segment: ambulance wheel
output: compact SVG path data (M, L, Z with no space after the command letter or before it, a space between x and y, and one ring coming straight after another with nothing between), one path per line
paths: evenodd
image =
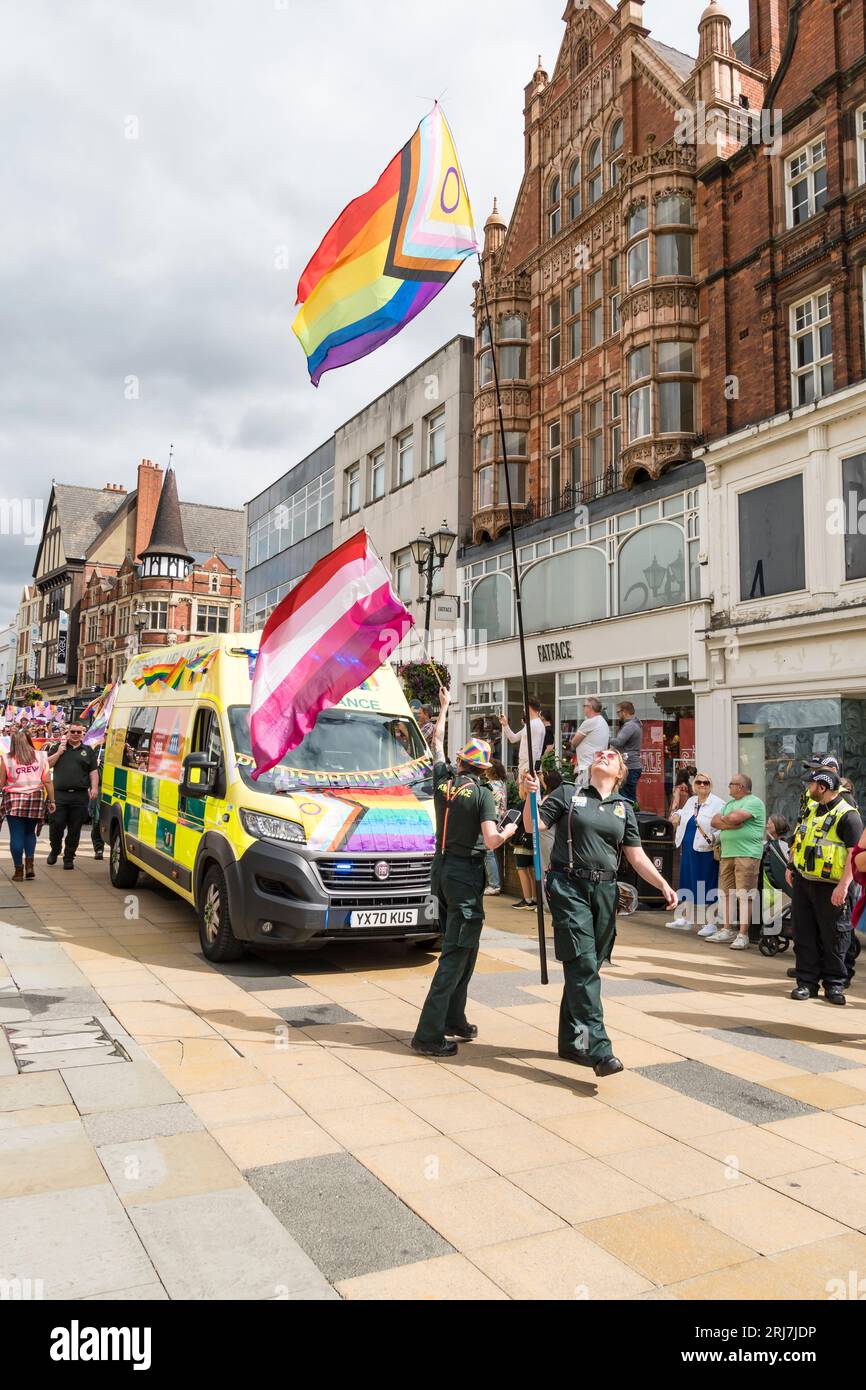
M109 873L112 886L118 889L126 890L136 887L139 875L139 869L128 861L124 848L122 831L116 824L111 835L109 858Z
M227 889L223 872L218 865L212 864L207 870L202 881L198 908L200 941L204 957L211 962L224 963L240 959L245 953L245 948L234 936L231 925Z
M766 957L773 957L777 952L778 948L773 938L762 940L759 944L759 952Z

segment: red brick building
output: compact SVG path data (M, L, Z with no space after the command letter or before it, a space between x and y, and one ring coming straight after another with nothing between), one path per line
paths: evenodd
M682 138L683 114L692 111L695 59L652 39L644 23L644 0L624 0L617 9L601 0L570 1L565 14L566 33L551 77L539 66L525 92L525 172L508 227L496 208L485 228L484 269L499 352L514 491L525 520L555 513L645 479L656 479L676 462L689 458L699 424L697 191L694 142ZM497 537L506 525L504 485L486 320L480 290L476 297L477 355L474 541Z
M84 560L87 574L80 605L77 652L78 691L88 692L122 676L130 656L144 648L171 645L199 635L240 630L244 512L179 501L175 471L164 472L148 460L141 460L135 492L129 494L88 549Z

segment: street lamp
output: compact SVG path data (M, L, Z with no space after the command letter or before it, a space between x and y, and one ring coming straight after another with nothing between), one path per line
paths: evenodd
M141 644L142 634L147 625L148 617L147 609L141 603L134 609L133 616L133 622L136 634L136 652L141 652Z
M423 527L420 534L410 545L410 550L419 573L425 580L426 611L425 616L425 642L429 642L429 638L434 574L443 569L457 538L456 534L449 527L444 519L440 529L430 538Z

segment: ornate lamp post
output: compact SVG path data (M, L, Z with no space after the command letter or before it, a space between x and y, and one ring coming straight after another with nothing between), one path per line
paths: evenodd
M425 644L429 643L434 574L443 569L457 539L456 534L449 527L447 521L443 521L439 530L430 537L423 528L420 534L409 546L419 573L425 581L425 596L426 601L425 622Z

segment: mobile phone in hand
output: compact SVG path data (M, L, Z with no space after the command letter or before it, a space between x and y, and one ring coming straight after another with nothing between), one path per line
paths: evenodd
M519 808L508 810L498 827L500 834L509 824L519 825L522 821L523 811Z

